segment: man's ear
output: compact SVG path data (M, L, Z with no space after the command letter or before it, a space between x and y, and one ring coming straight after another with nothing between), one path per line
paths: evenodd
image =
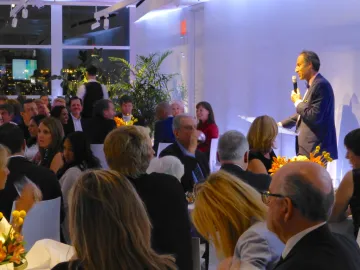
M249 162L248 158L249 152L247 152L249 151L245 152L244 157L244 163L247 164L248 164L248 160Z
M290 198L286 197L282 199L282 210L284 214L284 222L285 222L289 221L292 217L294 209L294 207L292 202Z
M25 112L20 112L20 114L23 118L25 114Z

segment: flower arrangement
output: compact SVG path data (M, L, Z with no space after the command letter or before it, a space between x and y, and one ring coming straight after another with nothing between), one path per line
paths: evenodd
M13 219L12 225L9 225L1 212L0 213L0 221L2 224L1 229L2 237L0 237L0 267L7 264L12 263L14 264L14 269L24 269L21 267L26 266L26 260L25 258L26 254L24 246L25 242L23 241L23 237L19 232L26 216L26 212L23 210L21 211L13 211L12 215ZM10 228L4 228L8 226Z
M138 119L137 119L132 116L131 115L131 120L129 121L124 121L124 119L119 117L114 117L114 121L116 122L117 127L126 126L130 126L134 125L137 121L138 123Z
M309 161L317 163L322 166L325 167L327 162L331 162L332 158L330 157L330 153L323 151L320 156L320 146L317 146L313 152L311 152L309 158L305 156L301 155L300 156L296 156L290 159L285 157L274 157L271 169L269 171L272 175L279 169L286 164L290 162L299 161Z

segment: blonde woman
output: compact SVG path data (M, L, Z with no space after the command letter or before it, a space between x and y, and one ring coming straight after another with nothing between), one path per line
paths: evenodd
M257 117L251 125L247 136L250 151L249 154L249 161L248 170L255 173L267 174L271 168L273 160L276 156L273 150L275 147L275 141L278 134L278 128L277 124L273 118L269 116L265 115L263 116Z
M80 177L74 186L70 203L70 235L76 254L76 260L59 264L52 269L97 270L103 269L110 270L146 269L151 270L175 270L174 258L168 255L158 255L151 247L151 225L143 203L126 177L120 175L113 171L97 170L87 172Z
M262 203L259 193L254 189L242 181L222 170L209 176L206 182L198 186L196 196L195 206L192 214L193 222L198 232L207 240L213 243L220 259L234 257L234 263L240 261L242 265L249 264L258 269L273 269L279 259L284 246L282 242L271 232L267 229L265 221L267 211L267 207Z

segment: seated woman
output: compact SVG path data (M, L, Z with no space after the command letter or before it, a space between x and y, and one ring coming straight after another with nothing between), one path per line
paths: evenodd
M154 270L175 270L174 258L168 255L158 255L151 247L151 225L143 203L130 182L126 178L113 171L95 170L83 174L74 185L70 202L70 231L71 241L77 254L72 261L58 264L53 270L71 269L86 270L98 270L102 269L111 270L143 269Z
M198 150L204 153L209 157L211 144L212 139L220 137L219 136L219 132L218 127L215 122L215 118L213 110L211 106L208 102L202 101L203 102L199 102L196 106L196 113L198 121L197 129L203 132L206 138L204 142L200 143L198 146Z
M171 104L171 108L173 117L174 117L180 114L184 114L185 110L184 109L184 103L181 101L173 101Z
M43 115L36 115L31 118L28 129L30 136L26 143L26 147L24 156L29 160L32 161L36 155L39 151L38 143L37 142L38 129L40 122L46 117Z
M276 138L278 134L278 127L274 119L269 116L265 115L256 118L251 125L247 135L247 137L249 144L249 161L248 170L254 173L266 174L270 174L269 171L271 169L273 160L276 156L273 150L275 143Z
M62 106L55 106L51 111L51 116L59 120L63 126L67 124L68 123L69 115L68 111L67 111L66 107Z
M65 213L66 213L66 218L62 226L64 236L67 242L70 243L69 239L67 214L68 212L68 200L70 191L73 186L82 173L84 171L88 169L100 168L100 162L93 154L86 136L83 132L75 132L70 134L64 139L63 148L63 156L65 164L58 172L57 174L61 187L63 196Z
M39 147L40 159L39 165L49 168L55 173L63 166L63 161L61 151L62 143L64 135L63 127L60 121L53 117L49 117L42 120L39 126L38 137L38 143Z
M284 244L278 239L276 235L269 231L265 222L267 210L267 207L262 203L260 194L256 190L225 171L221 170L209 176L207 181L197 187L195 205L192 215L193 222L198 232L207 240L213 243L219 258L224 259L233 257L235 263L238 261L254 266L246 269L273 269L277 263L284 248Z
M20 112L21 114L21 106L20 102L15 99L10 99L5 103L12 105L14 110L14 114L13 117L12 122L18 124L18 125L22 122L22 118Z
M335 202L330 219L330 221L334 222L338 222L343 220L347 217L346 212L349 205L351 210L354 227L354 232L355 238L357 237L360 225L360 142L360 129L355 129L346 135L344 139L344 143L347 150L346 157L349 161L353 169L347 172L344 177L340 184L335 197Z

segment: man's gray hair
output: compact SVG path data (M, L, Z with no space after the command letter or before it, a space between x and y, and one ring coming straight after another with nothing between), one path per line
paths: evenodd
M294 172L294 173L287 175L284 180L283 190L283 194L291 199L293 203L295 208L297 208L304 217L311 221L327 221L331 213L334 202L334 192L332 184L331 186L331 190L327 195L320 190L312 185L311 182L302 175L298 173Z
M180 129L181 125L181 120L184 118L189 118L193 119L193 117L191 115L187 114L180 114L174 117L172 127L173 131L179 129Z
M320 61L319 57L315 52L306 50L304 50L299 54L302 55L303 55L306 63L311 63L313 68L315 72L318 72L320 68Z
M231 130L224 133L220 138L218 144L218 152L220 160L229 161L241 160L249 149L249 145L246 137L240 132L235 130Z

